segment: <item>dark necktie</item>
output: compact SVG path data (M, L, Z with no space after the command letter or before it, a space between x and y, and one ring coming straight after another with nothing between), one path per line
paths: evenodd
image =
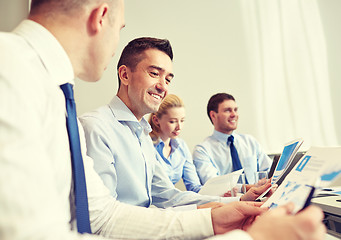
M234 137L232 135L228 138L228 142L230 143L230 150L232 159L233 171L236 171L242 168L241 163L239 158L238 153L234 145Z
M238 154L238 153L235 146L234 145L234 137L232 135L228 138L228 142L230 143L230 149L232 160L233 171L236 171L243 168L242 167ZM245 176L245 180L247 184L247 180Z
M72 168L74 184L75 198L76 213L77 223L77 228L79 233L91 233L90 222L89 217L88 202L86 185L84 169L83 161L81 153L80 143L77 120L76 111L76 107L73 94L73 85L67 83L60 86L65 96L67 113L67 118L66 120L70 147L72 164Z

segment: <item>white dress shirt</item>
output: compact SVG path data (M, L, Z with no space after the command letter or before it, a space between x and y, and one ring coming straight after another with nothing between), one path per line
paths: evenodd
M99 236L79 235L75 230L71 230L72 221L69 198L71 191L71 164L68 137L66 127L64 94L58 86L67 82L73 83L74 75L70 61L64 50L52 34L40 25L32 21L24 20L13 33L0 33L0 185L0 239L12 240L21 239L29 240L48 239L72 240L79 239L99 239ZM85 147L84 133L79 128L88 190L90 217L92 232L112 238L124 239L173 238L183 239L188 238L199 239L213 234L210 210L179 212L155 209L149 209L127 205L114 200L92 167L92 160L84 155Z

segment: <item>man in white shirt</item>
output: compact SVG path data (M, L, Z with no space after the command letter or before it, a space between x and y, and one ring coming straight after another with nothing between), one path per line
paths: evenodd
M77 234L74 228L72 179L68 135L66 127L65 98L59 86L66 83L73 83L75 77L90 81L98 80L115 51L120 30L124 25L124 0L75 0L43 1L33 0L29 20L25 20L11 33L0 33L0 184L0 239L12 240L17 239L103 239L98 236ZM201 238L249 226L245 221L261 213L262 210L247 203L236 203L211 210L209 209L181 213L148 209L126 205L114 200L92 167L92 160L84 154L86 150L83 133L80 132L88 195L91 226L92 232L110 238L126 239L171 238L177 239ZM321 212L316 208L309 208L304 213L316 216L313 221L301 216L302 223L311 227L310 234L321 236L320 220ZM259 224L255 224L252 228L250 234L238 230L230 232L241 239L247 239L261 231ZM286 223L286 229L295 232L295 228ZM260 218L264 221L272 217L267 214ZM299 218L294 216L293 220L299 222Z

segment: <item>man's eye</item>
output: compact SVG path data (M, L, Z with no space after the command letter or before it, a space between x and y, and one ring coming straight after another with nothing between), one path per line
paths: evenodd
M150 74L154 76L158 76L158 73L156 72L150 72Z

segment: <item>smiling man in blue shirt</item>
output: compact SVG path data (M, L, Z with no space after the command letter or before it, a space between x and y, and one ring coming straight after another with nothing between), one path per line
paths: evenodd
M255 183L255 173L258 171L266 171L270 168L272 161L262 149L260 145L255 138L250 135L244 134L239 134L234 131L237 129L239 115L238 112L238 107L234 98L232 95L225 93L219 93L212 96L209 101L207 107L207 114L214 127L214 131L212 135L208 137L200 144L195 147L193 155L193 161L196 167L198 175L202 184L203 184L211 178L221 175L227 174L239 169L234 169L233 164L230 147L231 143L229 140L232 136L234 140L233 142L238 154L241 166L244 170L246 178L249 183Z
M202 204L214 201L219 202L223 201L228 202L237 199L225 199L218 197L201 196L192 192L182 192L175 188L155 156L156 152L149 134L151 128L148 122L142 117L146 114L157 111L160 104L166 95L168 87L173 78L173 65L172 61L173 55L169 41L152 38L140 38L132 41L125 47L118 64L119 89L117 94L109 104L84 115L80 119L84 128L87 142L87 152L94 160L94 167L114 197L120 201L134 205L148 207L152 204L162 208L193 204Z
M167 94L168 86L174 77L172 60L173 56L170 41L152 38L139 38L130 42L123 51L118 64L119 88L118 93L109 104L84 115L80 119L85 131L88 155L94 159L94 167L114 197L120 201L134 205L148 207L152 205L163 208L194 204L204 204L210 202L229 202L239 200L239 198L225 198L199 195L193 192L184 192L176 189L169 179L167 174L156 158L156 152L149 134L151 128L148 122L144 119L144 115L157 111L162 101ZM254 200L245 195L241 200Z

